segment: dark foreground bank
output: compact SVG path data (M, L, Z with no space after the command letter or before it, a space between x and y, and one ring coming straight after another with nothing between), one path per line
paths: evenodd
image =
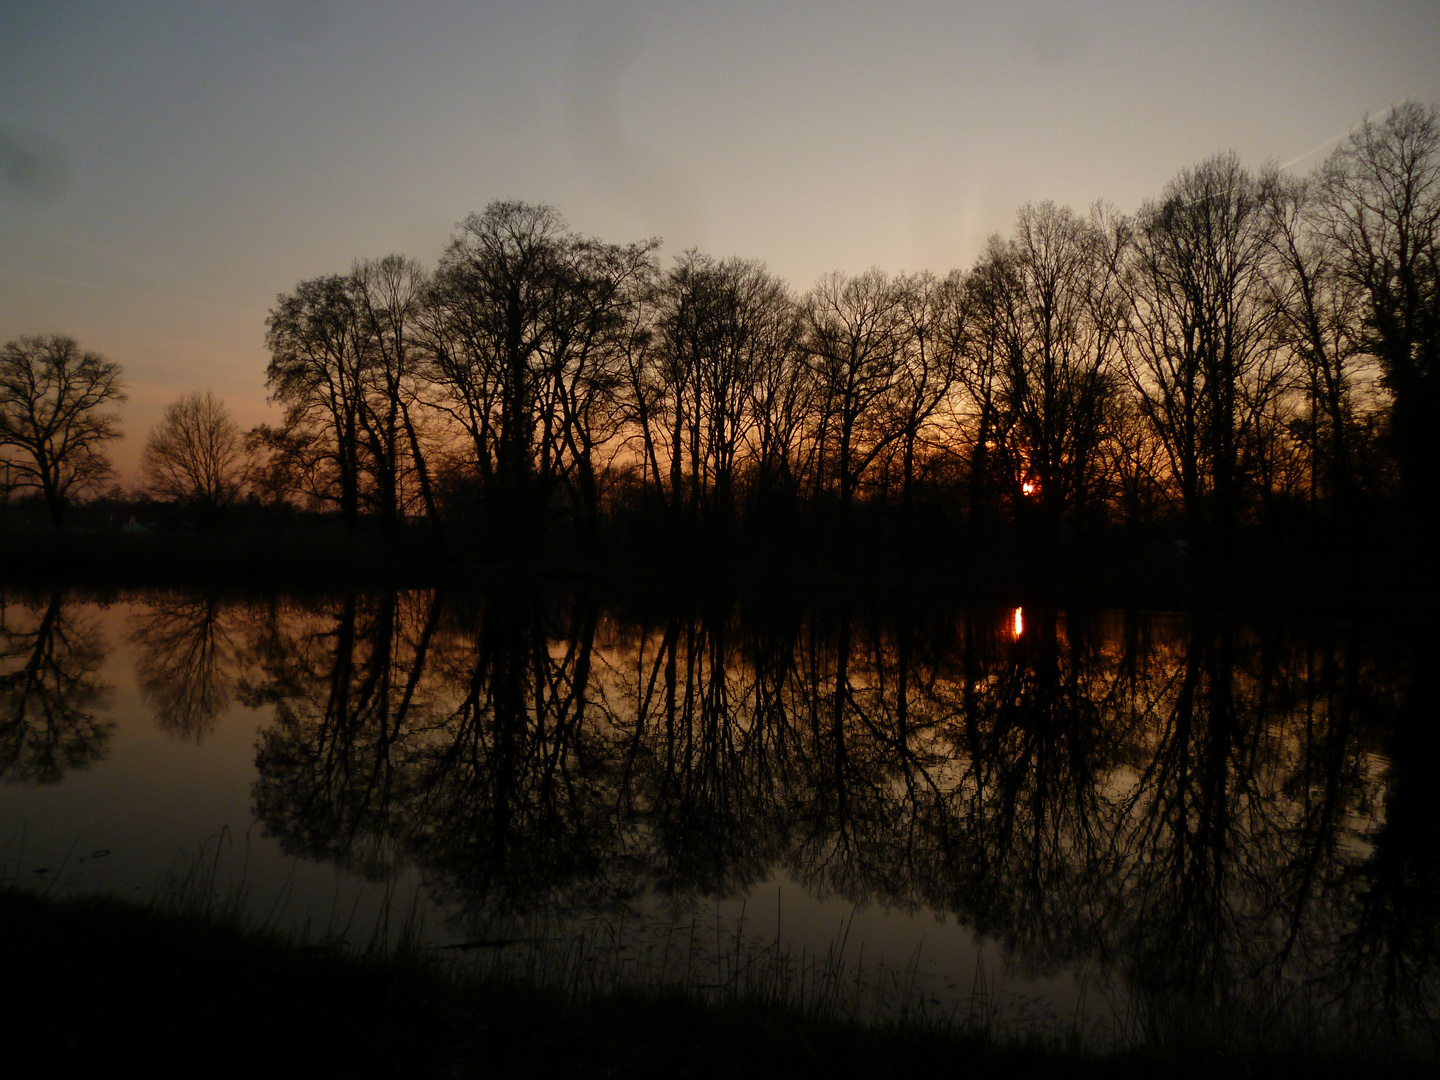
M229 920L177 914L103 897L53 899L10 888L0 889L0 967L9 983L4 1021L6 1068L27 1067L60 1076L98 1067L142 1075L474 1076L673 1077L1156 1076L1373 1076L1423 1074L1435 1064L1375 1054L1324 1056L1298 1048L1239 1054L1192 1046L1103 1054L1072 1047L998 1044L976 1035L929 1024L867 1028L752 1002L709 1004L677 993L624 991L577 999L561 992L477 979L418 950L362 955L287 941L273 934L246 931Z

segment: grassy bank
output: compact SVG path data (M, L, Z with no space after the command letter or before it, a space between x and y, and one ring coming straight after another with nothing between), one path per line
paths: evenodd
M1108 1054L1061 1046L998 1042L939 1023L870 1027L819 1018L796 1009L743 999L719 1004L663 989L578 995L489 979L413 946L356 953L298 943L270 933L247 931L234 917L198 916L101 897L50 899L23 890L0 888L0 917L7 929L0 950L13 1004L4 1012L7 1065L58 1070L60 1075L123 1063L143 1075L206 1074L645 1077L856 1076L1255 1076L1304 1071L1309 1076L1396 1075L1405 1064L1374 1056L1338 1057L1300 1050L1242 1055L1187 1045Z

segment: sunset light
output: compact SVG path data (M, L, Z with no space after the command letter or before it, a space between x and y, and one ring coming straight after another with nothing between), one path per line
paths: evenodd
M92 1073L141 1052L181 1067L240 1049L245 1073L579 1075L943 1073L978 1057L993 1070L1320 1073L1433 1072L1440 1049L1440 785L1434 785L1440 439L1440 0L1093 3L734 3L304 0L0 3L0 887L17 1032L66 1030L6 1047ZM421 956L421 997L390 1007Z

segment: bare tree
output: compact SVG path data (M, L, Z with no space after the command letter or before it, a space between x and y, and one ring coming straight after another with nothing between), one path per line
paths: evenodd
M82 352L76 340L65 335L53 334L13 339L0 350L0 448L11 487L40 491L56 527L61 527L67 505L74 496L113 475L104 445L119 436L118 417L104 408L124 401L119 365L94 352Z
M427 516L438 537L440 522L428 459L416 418L422 353L412 340L423 308L428 276L416 261L391 254L381 259L357 261L350 275L351 312L356 324L355 338L362 357L363 406L358 413L359 425L374 488L371 502L386 528L395 529L409 510L408 486L412 475Z
M149 490L158 497L191 507L208 522L235 499L243 483L246 461L239 429L221 400L208 390L185 395L165 408L162 420L152 429L143 449L141 463Z
M1272 239L1280 260L1272 279L1277 316L1275 332L1282 347L1292 350L1297 358L1304 401L1298 405L1294 427L1308 454L1308 500L1322 504L1337 518L1347 522L1353 514L1359 456L1368 425L1365 407L1378 372L1362 344L1362 306L1360 290L1341 270L1340 250L1316 227L1323 208L1317 186L1311 181L1292 180L1276 175L1266 185L1273 225Z
M497 549L518 555L528 553L539 537L551 489L556 482L550 435L557 418L545 405L547 359L543 351L551 330L553 293L566 276L567 255L580 239L567 232L564 220L553 207L515 202L493 202L480 214L470 214L446 249L433 279L425 338L431 357L431 374L440 391L436 404L463 429L472 448L467 468L481 493L488 532Z
M1332 246L1336 272L1359 293L1361 309L1360 346L1378 360L1394 400L1390 430L1402 481L1417 512L1428 516L1437 514L1436 498L1440 491L1440 460L1433 428L1440 401L1440 115L1412 100L1393 109L1382 123L1365 122L1329 159L1322 170L1317 194L1319 231Z
M658 240L622 246L572 237L567 247L563 280L552 294L547 320L550 330L540 350L545 362L542 396L550 419L542 427L551 445L546 459L552 461L570 498L579 545L592 550L599 544L601 485L613 459L621 451L627 411L623 398L627 383L627 366L645 326L644 310L658 272L654 256Z
M838 488L842 559L849 560L851 548L851 510L862 476L887 447L904 433L890 421L889 409L900 374L906 324L901 291L896 282L877 269L849 279L838 272L823 277L806 299L804 309L805 345L815 372L821 403L820 425L815 494L823 500L832 477Z
M361 414L364 393L361 351L355 339L348 284L345 276L333 275L301 282L291 294L281 294L267 318L267 343L272 357L266 373L272 400L287 407L282 427L259 435L274 456L290 452L299 456L277 472L306 483L305 491L295 491L317 502L337 504L344 522L352 529L359 524L361 475Z
M660 285L654 345L649 357L648 386L638 390L653 429L645 438L648 454L659 448L669 472L668 494L657 464L655 475L678 535L682 524L698 525L723 545L737 513L737 486L763 448L769 469L778 468L777 416L761 417L761 410L781 407L784 364L794 357L795 328L794 305L786 286L759 262L734 258L718 260L691 250L682 255Z
M962 279L958 272L941 281L928 272L901 278L897 283L901 298L903 347L893 403L894 425L899 433L902 550L908 554L912 537L914 492L918 458L923 453L926 435L940 424L934 423L942 405L948 401L958 378L965 319L962 301Z
M1098 208L1088 220L1049 202L1022 208L1011 240L993 239L969 280L970 340L985 339L977 358L966 366L972 372L981 361L996 365L993 381L975 380L991 387L995 451L1006 473L1011 500L1019 511L1035 508L1044 542L1053 543L1059 535L1062 518L1082 515L1101 492L1107 414L1118 390L1125 305L1119 284L1120 254L1128 240L1126 226Z
M1137 222L1128 282L1134 314L1129 342L1128 370L1141 407L1166 452L1173 495L1183 510L1192 540L1205 551L1229 553L1245 490L1245 447L1252 442L1255 426L1285 381L1271 337L1274 309L1268 302L1274 248L1271 242L1273 224L1261 186L1230 153L1182 171L1167 187L1160 201L1144 205Z

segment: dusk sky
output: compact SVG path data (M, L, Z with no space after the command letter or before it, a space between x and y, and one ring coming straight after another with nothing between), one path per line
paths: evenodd
M1440 5L1433 1L1356 3L783 3L344 3L310 0L122 4L6 1L0 5L0 343L21 334L65 332L122 364L130 396L116 458L129 482L146 432L166 403L185 390L213 388L246 426L278 415L265 401L264 316L277 295L307 277L346 270L355 257L401 252L433 266L456 222L499 197L555 204L576 230L616 242L663 236L666 258L688 247L761 259L801 291L828 270L967 268L991 232L1008 230L1020 204L1047 198L1082 209L1101 197L1131 214L1179 170L1216 151L1234 149L1251 168L1271 161L1307 173L1356 122L1406 98L1440 102Z

